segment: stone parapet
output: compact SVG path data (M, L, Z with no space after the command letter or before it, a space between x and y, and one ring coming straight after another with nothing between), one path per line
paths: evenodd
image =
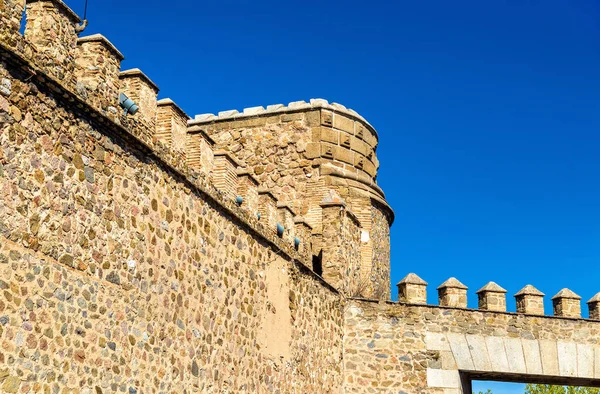
M119 105L120 79L119 80L120 64L124 57L116 48L113 44L100 34L96 34L91 36L81 37L77 40L77 45L75 53L75 76L79 89L85 88L85 92L93 106L94 106L108 116L116 118L121 112Z
M596 321L550 316L523 315L519 313L400 303L384 303L366 300L350 299L345 309L344 350L345 392L363 392L365 386L375 392L388 393L393 386L393 392L414 393L437 393L458 394L471 392L471 380L501 380L562 385L595 385L600 377L600 345L598 341L600 323ZM400 372L395 368L399 365L407 365ZM377 374L370 373L377 364Z
M418 304L427 304L427 294L426 290L428 283L413 273L410 273L405 277L397 284L399 301L402 302Z
M325 280L344 294L352 296L362 296L369 288L370 282L361 281L360 272L360 223L356 217L348 208L343 201L327 201L321 203L323 219L322 246L322 276Z
M186 152L188 145L187 121L190 117L172 100L167 98L157 101L157 115L156 130L154 136L155 139L166 145L166 147L181 157L184 162L186 161Z
M546 295L531 285L526 285L525 287L515 294L515 296L517 307L517 312L520 313L536 315L544 315L544 306L543 297Z
M478 296L478 301L479 309L485 310L500 311L506 311L506 290L494 282L490 282L476 292Z
M287 202L278 201L276 205L277 207L277 217L278 223L283 227L284 231L282 237L288 241L292 242L295 235L295 229L294 218L296 215L291 205Z
M451 277L443 283L437 288L438 292L438 297L440 306L445 306L465 308L467 307L467 287L455 278Z
M569 289L564 287L561 291L554 296L552 298L554 313L557 316L579 318L581 317L581 310L580 303L581 297Z
M259 187L258 190L259 207L258 212L259 220L266 226L271 229L275 229L277 222L277 199L270 190L263 187Z
M256 107L244 108L242 112L234 109L219 112L217 115L210 113L195 115L194 119L189 122L190 126L234 120L243 120L249 118L263 117L307 111L314 109L324 109L330 111L330 115L325 115L317 121L328 126L332 126L354 132L355 128L354 124L350 125L350 121L357 121L371 132L376 141L378 137L376 130L359 114L355 111L337 103L330 103L324 99L311 99L310 102L300 101L292 102L287 105L279 104L269 105L265 108L261 106ZM359 127L358 132L359 135L364 132ZM333 114L341 115L336 119Z
M25 39L36 48L36 64L43 68L45 72L63 82L69 87L73 87L73 82L75 66L75 54L77 42L76 25L81 22L80 18L63 2L59 0L27 0Z
M242 199L241 205L245 206L250 212L257 213L258 211L258 190L259 182L247 168L237 168L237 197Z
M394 217L393 212L387 203L383 192L376 182L376 176L379 163L375 154L378 142L376 131L360 115L338 104L329 104L326 100L314 99L308 103L303 101L282 105L246 108L242 111L233 110L223 111L216 115L210 114L198 115L188 123L188 131L202 130L213 138L216 148L233 152L245 162L264 187L269 188L282 201L288 201L296 213L303 216L313 228L314 236L322 233L323 220L321 202L328 193L335 192L343 198L348 208L359 220L361 227L360 249L361 257L360 281L365 283L363 296L384 299L389 298L389 258L390 254L389 229ZM314 256L318 261L320 245L329 242L324 236L318 241L312 241Z
M214 153L214 166L211 175L212 182L217 189L222 192L225 197L229 199L235 199L237 188L237 169L240 167L240 163L228 152L220 150L215 152Z
M139 119L146 123L147 130L155 130L156 126L157 110L157 96L159 89L157 85L145 74L139 68L135 68L119 72L119 76L121 83L121 92L136 103L139 107L138 113L132 116L135 120ZM148 137L152 138L154 133Z
M600 320L600 292L594 295L587 303L589 310L589 318L592 319L596 320Z

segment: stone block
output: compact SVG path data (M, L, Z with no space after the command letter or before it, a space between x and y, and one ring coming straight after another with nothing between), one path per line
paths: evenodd
M585 344L577 344L577 376L583 378L594 378L594 349L593 345Z
M595 346L594 349L594 378L596 379L600 379L600 346Z
M328 142L337 145L339 144L339 132L334 130L330 128L322 127L324 128L320 128L320 141Z
M550 340L540 340L539 342L543 373L546 375L558 375L559 373L557 342Z
M509 370L514 373L526 373L526 369L525 360L522 347L521 342L519 338L505 338L504 341L508 363L509 365Z
M425 337L426 350L443 351L451 351L450 346L445 334L441 333L430 332L426 332Z
M332 127L333 125L333 113L330 111L321 110L321 123L323 126Z
M471 353L472 360L476 370L481 371L488 371L492 370L492 366L490 361L490 357L486 346L485 339L483 336L470 335L466 335L466 339L470 349Z
M306 125L309 127L318 127L321 123L321 114L319 110L314 110L305 113L305 117Z
M342 147L336 147L334 150L334 159L337 160L353 165L354 165L354 152L351 151Z
M575 343L557 342L557 355L558 359L559 371L560 375L563 376L573 377L577 376L577 347Z
M355 151L366 157L371 149L368 145L361 140L355 137L351 138L350 148Z
M321 151L321 147L320 143L312 142L314 143L309 143L306 145L306 149L304 153L304 154L307 159L311 159L318 158L320 155Z
M540 349L538 341L534 340L522 339L523 352L525 359L526 369L528 374L534 374L539 375L543 374L543 370L541 360Z
M474 364L470 353L469 346L464 335L455 333L448 333L447 337L449 341L451 349L458 367L459 369L466 370L474 370Z
M337 113L335 113L333 119L333 124L334 128L345 131L353 135L354 133L354 122L353 120L346 117Z
M439 352L442 369L450 369L455 370L457 369L456 362L452 353L449 349L448 351L441 351Z
M492 336L485 338L488 351L491 356L490 359L493 371L500 372L506 372L510 371L506 351L502 337L496 337Z
M427 383L428 387L433 388L460 388L460 377L458 371L454 370L447 370L427 368Z

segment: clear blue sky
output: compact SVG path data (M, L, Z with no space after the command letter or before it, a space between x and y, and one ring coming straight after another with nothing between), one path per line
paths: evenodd
M358 111L374 125L380 134L379 158L382 163L378 180L397 215L392 230L392 283L413 271L429 282L430 303L436 302L436 287L451 275L469 286L469 305L476 307L475 291L491 279L508 290L508 310L516 309L512 295L529 282L547 294L547 313L551 311L550 297L566 286L582 296L583 315L588 315L584 302L600 290L600 157L600 5L593 0L433 1L302 1L142 1L89 0L89 27L84 34L103 33L125 54L124 68L141 67L161 88L160 97L171 97L191 115L320 97L341 103ZM65 0L77 12L82 15L84 0Z

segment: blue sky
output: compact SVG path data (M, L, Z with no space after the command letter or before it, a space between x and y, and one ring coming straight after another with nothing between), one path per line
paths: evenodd
M567 286L583 297L583 303L600 290L600 191L598 150L600 146L600 21L600 5L593 0L432 1L304 2L238 1L143 1L89 0L89 27L84 34L103 33L125 54L124 68L141 67L161 88L160 97L171 97L191 115L321 97L344 104L365 116L380 133L379 159L382 163L378 180L397 215L392 230L392 283L413 271L429 282L429 302L436 303L436 287L451 275L469 286L469 306L476 307L475 291L491 279L508 290L508 310L516 309L512 295L529 282L545 293L547 314L551 311L550 297ZM77 13L82 13L85 0L65 0Z

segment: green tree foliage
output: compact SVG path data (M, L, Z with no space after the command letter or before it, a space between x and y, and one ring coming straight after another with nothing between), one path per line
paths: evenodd
M533 384L527 384L525 390L525 394L600 394L600 388L584 387L562 386L551 385Z

